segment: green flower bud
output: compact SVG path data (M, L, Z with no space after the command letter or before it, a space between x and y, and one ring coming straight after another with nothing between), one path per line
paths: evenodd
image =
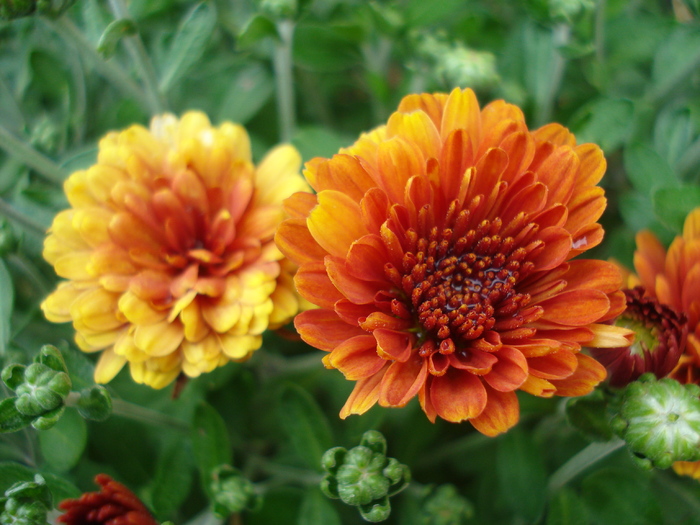
M80 394L77 404L77 409L83 418L99 421L103 421L109 418L112 412L112 400L106 388L100 385L96 385L91 387L83 389Z
M32 482L19 482L12 485L5 493L5 501L4 510L0 516L0 525L45 525L48 511L52 506L52 496L42 476L37 474Z
M420 522L424 525L460 525L473 516L474 511L473 507L468 500L460 495L454 485L446 484L435 488L429 488L424 500L422 509Z
M47 430L55 425L58 421L62 415L65 410L65 406L60 406L55 409L45 413L38 417L33 420L31 424L34 429L41 430Z
M24 370L24 382L16 387L17 398L16 407L21 413L30 416L38 416L62 406L65 399L71 391L72 384L67 372L58 372L42 363L33 363Z
M377 431L368 431L363 436L361 444L349 450L339 447L335 447L326 451L321 460L322 467L328 472L321 483L321 489L327 497L339 499L349 505L358 506L363 519L373 522L382 521L389 517L390 507L389 497L403 490L410 480L410 472L407 466L400 463L395 459L386 457L386 439Z
M622 394L622 402L619 412L611 421L612 428L628 445L640 465L649 468L653 467L663 469L670 467L676 461L700 461L700 387L692 384L683 385L669 378L658 380L651 374L645 374L636 382L630 383Z
M1 373L3 382L7 385L7 387L14 391L24 382L24 377L26 366L18 364L11 364L3 369L2 374Z
M221 465L212 471L212 480L209 486L212 497L212 511L218 516L223 519L232 514L240 512L244 510L256 510L261 504L261 497L256 493L254 484L242 475L239 470L227 465Z

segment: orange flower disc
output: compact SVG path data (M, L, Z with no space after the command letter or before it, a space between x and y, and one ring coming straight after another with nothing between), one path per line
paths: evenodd
M553 123L531 133L519 108L498 100L481 109L472 90L407 96L385 126L361 136L355 144L329 159L314 159L306 165L305 176L317 194L297 193L285 202L290 218L281 224L276 239L281 251L301 267L294 280L301 295L321 308L299 313L294 323L305 342L330 353L323 360L327 368L337 368L356 385L340 415L361 414L375 404L398 408L416 396L430 420L469 421L487 436L503 432L518 422L519 408L515 391L520 389L538 396L579 396L590 392L605 376L604 367L580 351L582 345L625 346L627 331L601 323L618 315L626 307L619 273L613 264L592 260L570 260L601 242L603 231L597 221L607 205L602 188L596 186L607 167L601 150L593 144L576 145L573 134Z
M46 317L53 322L73 321L78 346L85 352L103 351L95 371L96 382L109 382L128 361L133 379L159 389L167 385L182 372L192 378L233 360L245 360L261 343L261 334L266 328L281 325L297 313L299 302L292 283L293 264L286 260L273 243L274 230L285 217L282 201L293 193L309 188L299 175L301 160L294 147L280 146L270 152L257 167L252 165L249 138L243 127L227 122L214 129L204 114L190 111L179 120L170 115L153 118L150 130L137 126L108 134L100 141L97 163L86 170L75 172L64 183L71 208L56 215L44 246L44 256L55 268L58 275L66 279L41 305Z

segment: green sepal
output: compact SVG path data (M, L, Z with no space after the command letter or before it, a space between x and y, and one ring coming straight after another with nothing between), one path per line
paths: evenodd
M339 467L344 461L348 450L343 447L334 447L327 450L323 455L321 459L321 464L322 468L332 475L336 475Z
M95 385L81 390L77 405L78 411L83 418L98 421L105 421L112 415L112 402L110 394L104 386L99 385Z
M33 481L17 482L4 492L7 498L16 498L14 499L27 498L42 503L48 508L52 508L52 494L44 478L39 474L35 474Z
M322 480L320 484L320 488L324 495L329 498L334 499L340 499L340 495L338 489L338 482L336 477L331 475L326 475Z
M387 449L387 444L386 440L383 435L379 432L374 430L367 430L363 435L360 442L360 446L366 447L373 451L374 453L382 455L386 455Z
M385 497L379 500L371 502L370 504L359 506L359 512L363 519L369 522L376 523L387 520L391 512L391 506L388 497Z
M411 480L411 474L408 466L399 462L394 458L388 458L388 465L382 470L383 474L390 482L390 488L387 496L394 496L406 488Z
M32 423L33 417L27 416L19 411L15 405L16 398L9 398L0 402L0 433L14 432L24 428Z
M229 465L220 465L212 471L209 492L211 496L211 511L220 518L224 519L230 515L244 510L253 511L259 509L262 504L261 496L256 491L255 486L251 481L244 477L239 470Z
M135 23L129 19L118 19L111 22L104 31L101 36L97 45L97 51L104 59L108 59L112 57L116 51L117 46L120 40L125 36L133 35L137 33L137 28Z
M14 391L24 382L24 377L25 371L27 367L25 365L17 364L11 364L3 369L1 377L3 381L7 387Z
M38 417L31 423L32 427L38 430L47 430L54 426L58 421L62 415L65 410L65 406L62 405L53 410L47 412Z
M59 349L52 345L44 345L40 350L38 357L38 362L48 367L57 372L69 373L64 359Z

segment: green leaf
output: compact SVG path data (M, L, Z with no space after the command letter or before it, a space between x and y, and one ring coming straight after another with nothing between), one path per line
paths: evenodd
M11 319L14 301L14 287L12 278L4 261L0 259L0 289L2 292L0 295L0 356L5 356L7 345L10 339L11 333Z
M309 488L304 495L298 517L297 521L297 525L341 525L341 521L339 516L332 503L325 498L318 488L314 486Z
M465 5L463 0L442 0L438 2L427 2L424 0L410 0L405 7L405 16L408 27L424 27L438 22L451 20L464 9Z
M271 37L278 38L278 33L273 21L263 15L257 14L250 19L245 25L239 34L236 43L237 50L244 50L248 49L263 39Z
M61 477L54 474L42 472L41 474L44 478L53 496L54 503L57 504L62 501L69 498L77 498L83 493L78 487L71 482Z
M154 478L151 487L151 501L155 512L159 518L167 518L178 509L189 493L193 473L191 459L191 454L184 439L177 439L172 445L166 448L159 458Z
M137 33L137 28L133 21L129 19L118 19L110 23L102 34L97 46L97 51L104 59L108 59L114 55L117 45L121 39L125 36L133 35Z
M588 104L578 112L571 123L571 126L575 131L578 142L592 142L598 144L607 154L621 146L630 133L634 107L631 101L624 99L599 98Z
M654 128L654 144L657 150L668 162L674 168L690 148L692 143L695 138L697 133L691 116L691 112L687 107L668 109L660 113L656 121Z
M566 412L570 423L578 430L590 439L597 441L607 441L613 437L613 434L609 424L609 418L607 414L607 402L599 391L596 391L592 394L585 397L573 398L568 401L566 407Z
M85 422L75 410L67 410L53 427L39 433L39 442L41 451L45 460L52 469L59 472L66 472L77 464L87 444L87 427Z
M639 143L634 143L624 149L624 164L628 178L634 187L640 192L645 195L650 195L655 188L675 186L679 184L679 179L666 160L661 157L654 149L645 144Z
M586 506L579 496L574 492L565 488L555 494L552 498L549 504L547 515L546 525L588 525L590 520Z
M282 425L299 457L303 459L309 467L315 470L320 470L321 458L325 451L333 445L330 426L325 416L312 396L304 389L296 385L289 384L282 390L279 408L279 415Z
M261 64L254 63L249 66L236 72L235 77L228 89L218 113L220 120L227 120L243 124L247 123L262 107L270 98L274 91L274 81L271 74Z
M500 490L505 502L512 511L529 523L536 522L544 507L546 494L546 480L545 469L542 455L531 435L517 427L500 438L496 466Z
M0 462L0 494L4 494L5 491L16 482L25 481L30 481L34 479L35 471L23 465L13 462Z
M654 192L652 199L654 212L660 221L669 227L673 231L678 234L682 232L685 219L689 212L700 206L700 187L696 186L683 186L676 188L661 188Z
M697 70L700 60L700 27L689 25L678 25L670 37L661 44L655 56L652 71L652 79L650 91L652 97L657 98L661 97L671 90L693 72Z
M219 413L206 402L202 402L196 409L194 415L191 434L192 447L196 464L200 471L204 486L208 489L210 475L213 469L223 464L232 464L231 446L225 422Z
M298 149L304 160L308 160L317 156L329 158L336 153L341 148L346 147L353 143L355 139L349 136L341 135L330 129L320 126L307 126L298 128L292 140L292 144Z
M351 31L343 31L347 28L310 24L300 24L295 30L293 46L293 56L296 64L313 71L322 71L331 72L346 69L361 62L361 55L355 42Z
M187 73L190 68L202 57L216 24L216 12L212 2L200 2L189 11L180 25L165 59L166 68L160 80L160 91L167 92L174 83Z
M582 496L597 523L623 523L627 525L650 525L663 523L659 505L655 498L647 479L637 470L632 471L612 468L600 469L582 480Z
M0 433L14 432L22 429L31 424L34 418L20 413L15 406L15 398L8 398L0 402Z

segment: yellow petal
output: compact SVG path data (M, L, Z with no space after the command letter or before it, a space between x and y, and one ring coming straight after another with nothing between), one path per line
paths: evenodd
M117 315L117 305L118 295L104 290L101 288L94 288L84 292L73 301L70 307L70 315L75 322L79 322L86 328L93 331L108 331L113 330L123 325L124 319Z
M258 335L251 335L235 336L227 334L221 334L219 338L223 352L231 359L240 361L248 358L250 354L261 346L262 342L262 336Z
M298 191L310 191L310 189L300 174L301 157L298 151L292 145L280 145L270 151L263 159L256 169L256 201L261 205L281 205L282 201Z
M131 323L139 325L149 325L160 322L165 320L167 316L167 310L159 311L153 308L148 301L144 301L131 291L128 291L122 294L118 302L118 308Z
M95 369L94 376L95 383L107 383L115 377L123 367L126 362L124 357L116 355L112 349L103 351Z
M161 322L149 325L142 325L136 326L134 333L134 341L136 346L150 356L157 357L166 356L176 351L182 342L184 334L181 323L177 322L169 323L166 320Z

